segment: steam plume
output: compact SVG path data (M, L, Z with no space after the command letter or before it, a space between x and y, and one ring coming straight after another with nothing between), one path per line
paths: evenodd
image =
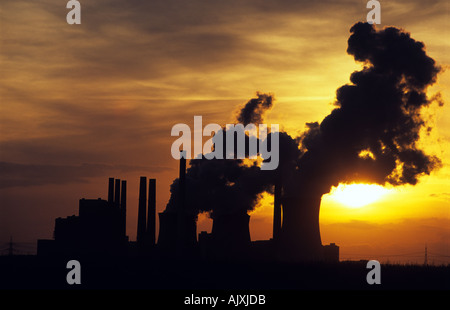
M436 76L439 70L433 59L426 55L423 43L415 41L409 34L393 27L378 31L372 26L366 23L357 23L350 30L352 34L349 39L347 52L357 60L364 64L364 68L351 74L350 80L352 84L341 86L336 93L336 108L320 123L308 123L308 131L302 136L302 147L306 151L299 161L299 167L302 174L321 183L324 193L328 192L330 186L343 182L360 181L380 183L389 183L394 185L407 184L415 185L421 175L428 174L441 163L438 158L427 155L417 147L420 131L425 124L421 116L421 109L431 104L426 95L426 89L436 81ZM361 156L362 151L371 156Z

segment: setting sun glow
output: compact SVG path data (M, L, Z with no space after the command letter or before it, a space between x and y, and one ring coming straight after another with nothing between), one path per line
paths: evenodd
M330 193L330 198L343 205L350 208L357 208L365 206L380 199L389 192L389 190L379 185L369 184L339 184L339 187L333 187Z

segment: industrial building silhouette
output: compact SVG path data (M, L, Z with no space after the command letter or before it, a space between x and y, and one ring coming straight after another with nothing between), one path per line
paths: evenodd
M274 196L273 237L269 240L251 241L249 225L250 217L247 212L212 214L213 223L211 233L202 230L197 237L197 215L188 213L185 208L186 184L186 159L182 157L180 161L180 181L179 202L176 210L166 210L158 214L159 224L159 235L156 241L156 179L149 179L147 188L147 176L140 177L139 189L137 235L136 242L130 241L126 233L127 191L127 180L109 178L108 191L108 200L98 199L79 199L79 215L55 219L54 240L38 240L38 256L84 256L88 257L105 256L139 256L166 259L243 261L247 259L265 261L279 260L284 261L314 261L339 262L339 247L333 243L323 246L320 241L307 239L312 237L309 234L298 240L288 235L293 227L286 230L282 224L287 216L283 208L283 202L287 204L292 202L282 197L282 190L279 180L275 184ZM300 221L302 225L318 226L318 223L307 223ZM298 228L297 231L307 231L311 228ZM290 251L296 255L289 255Z

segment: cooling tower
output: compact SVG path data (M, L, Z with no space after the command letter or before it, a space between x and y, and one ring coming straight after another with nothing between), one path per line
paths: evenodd
M283 220L279 243L279 255L280 259L288 261L317 261L322 260L322 247L319 224L319 215L322 193L317 193L304 189L297 194L283 197Z
M212 233L213 255L218 259L242 259L247 257L251 241L249 227L250 216L247 213L243 212L242 213L230 214L225 214L215 215L213 220Z

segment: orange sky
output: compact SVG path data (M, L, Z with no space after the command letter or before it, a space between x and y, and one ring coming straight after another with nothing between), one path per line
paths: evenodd
M157 209L162 212L169 198L169 186L178 173L176 161L170 157L171 127L179 122L193 125L193 115L203 115L203 123L226 124L234 119L233 111L254 96L257 91L273 93L277 101L267 118L266 123L279 123L282 129L295 136L303 131L305 122L320 121L331 111L336 89L349 81L350 74L361 67L346 52L349 29L357 21L364 20L367 13L364 1L321 1L317 3L296 0L268 1L247 0L211 1L200 0L132 1L110 0L82 1L82 25L67 25L65 4L55 0L32 1L4 0L0 5L0 208L0 243L8 241L11 235L18 242L33 242L38 238L51 238L55 218L76 214L80 198L107 197L107 177L128 179L129 199L128 234L135 240L138 179L140 175L157 178ZM421 140L424 150L441 158L444 167L419 181L418 185L394 189L382 199L357 209L348 208L329 197L323 197L320 216L322 243L334 242L341 246L342 258L378 258L382 260L423 262L423 256L388 256L398 254L423 252L426 243L430 252L450 256L450 142L449 3L443 1L381 1L382 15L381 27L391 25L404 28L414 39L425 42L427 53L444 69L428 95L440 92L445 103L443 107L432 105L426 115L434 126L433 132ZM269 198L251 215L252 240L271 238L271 211ZM198 230L209 229L211 222L201 215ZM443 261L443 255L434 257L437 264Z

